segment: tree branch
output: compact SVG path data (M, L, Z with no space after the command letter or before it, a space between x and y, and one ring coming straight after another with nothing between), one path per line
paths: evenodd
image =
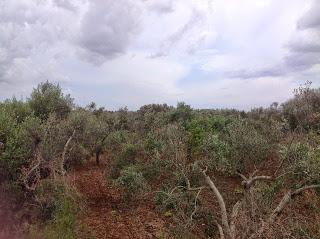
M31 162L31 163L30 167L34 162L36 164L30 169L29 170L25 168L23 170L22 168L22 173L21 175L23 183L27 190L31 191L35 190L37 184L40 178L40 172L39 168L41 164L42 160L41 152L40 151L39 146L40 140L37 138L34 139L33 151L33 155L36 160L36 163L35 161ZM30 177L34 172L36 173L35 176L35 178L30 187L29 185L29 181Z
M220 239L225 239L224 233L222 228L220 224L217 223L217 226L219 231Z
M270 176L263 176L265 175L258 176L254 176L257 174L258 170L256 170L248 177L250 178L245 177L243 174L239 173L236 173L244 180L240 183L247 189L249 189L256 183L254 182L261 181L266 181L271 180L274 178Z
M233 207L233 208L230 221L230 228L231 234L232 234L234 238L236 234L236 232L235 222L237 215L238 217L239 210L242 204L241 201L238 201Z
M66 160L65 158L68 148L69 145L75 134L76 130L74 130L72 134L67 141L64 147L64 149L62 155L61 161L60 168L62 175L65 175L66 172L64 168L65 160Z
M199 190L196 195L194 202L194 209L190 217L191 222L193 219L193 217L197 210L198 202L197 204L198 200L198 199L201 193L202 189L206 188L204 187L200 187Z
M258 238L274 223L276 218L280 215L285 208L291 201L294 197L300 194L306 190L317 188L320 188L320 184L316 185L310 185L302 187L294 191L290 190L285 194L281 200L278 205L273 211L267 220L266 223L263 223L259 230L251 235L249 238L250 239Z
M202 172L206 182L210 188L213 192L218 201L221 213L221 219L223 228L225 233L227 233L228 238L233 238L231 232L228 220L228 217L225 202L221 194L211 179L206 173L206 170L202 171Z

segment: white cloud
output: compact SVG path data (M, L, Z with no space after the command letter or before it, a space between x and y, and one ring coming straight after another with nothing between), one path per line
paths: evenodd
M80 31L79 44L85 51L84 53L88 60L94 63L100 64L121 54L125 53L129 45L134 34L138 31L141 12L141 2L138 0L116 0L118 1L108 0L103 1L97 0L92 0L90 3L89 8L82 21L82 25Z
M8 83L19 85L22 81L27 81L31 84L39 81L39 78L52 79L52 72L44 72L37 75L38 69L46 69L54 59L54 55L66 49L57 47L61 46L61 42L67 42L71 40L75 31L74 26L67 25L66 22L72 22L76 17L72 14L52 6L49 1L44 1L10 0L4 0L0 6L0 44L1 48L0 53L0 63L2 67L0 67L0 83L4 81ZM43 58L37 62L38 57ZM45 78L40 74L45 74Z
M194 107L201 108L230 108L250 110L255 107L268 106L274 102L283 102L291 96L294 88L298 86L292 79L276 77L262 77L258 78L245 80L241 79L226 79L212 83L210 83L203 85L191 85L189 89L185 89L186 94L183 99L184 100L191 103Z
M306 79L313 78L317 81L319 58L319 1L283 0L119 0L1 0L0 5L0 99L14 95L27 95L40 80L48 80L62 82L83 104L87 101L96 101L111 108L126 105L135 108L142 104L157 102L175 103L179 100L184 100L196 106L224 106L250 109L250 105L268 104L275 100L282 100L288 97L293 87Z
M96 101L100 104L106 106L110 109L115 109L121 106L127 106L133 109L137 109L143 104L150 102L156 102L160 103L169 102L175 104L178 98L183 92L177 85L178 81L184 78L188 74L189 68L169 58L162 58L152 59L146 58L141 52L134 55L127 54L114 59L110 60L98 68L92 67L91 63L81 62L67 62L63 65L68 68L73 68L74 63L80 70L69 75L73 79L77 79L76 84L83 86L77 88L74 92L79 103L84 104L91 101ZM97 90L93 90L96 86Z

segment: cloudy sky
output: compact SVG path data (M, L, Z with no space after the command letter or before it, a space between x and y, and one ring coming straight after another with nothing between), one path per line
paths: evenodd
M198 108L219 108L223 107L243 109L249 109L256 106L266 106L275 101L282 102L290 97L294 88L310 79L315 87L320 85L320 0L142 0L0 0L0 100L13 96L24 99L39 82L46 80L60 83L66 93L70 93L78 104L85 105L92 101L113 110L125 105L132 109L148 103L164 103L175 104L180 100Z

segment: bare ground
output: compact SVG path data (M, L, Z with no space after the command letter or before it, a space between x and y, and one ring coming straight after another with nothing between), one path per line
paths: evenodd
M102 161L100 166L96 165L93 159L78 168L69 176L78 190L82 195L85 201L85 210L79 217L77 222L79 227L86 231L80 233L79 238L129 239L130 238L140 239L151 238L169 238L166 232L167 223L159 214L154 206L142 199L131 202L129 204L124 202L121 191L114 187L108 176L108 161L106 157L102 157Z

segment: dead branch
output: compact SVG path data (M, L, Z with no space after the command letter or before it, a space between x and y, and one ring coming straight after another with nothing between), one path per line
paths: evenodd
M273 223L278 215L279 215L290 202L294 197L302 193L303 191L316 188L320 188L320 184L318 185L311 185L302 187L294 191L289 190L288 193L284 195L284 196L274 211L273 211L268 220L268 223Z
M273 179L273 177L269 176L265 176L263 175L259 176L255 176L258 172L258 170L256 170L248 177L250 178L245 177L243 174L239 173L237 173L243 180L241 184L243 185L245 189L249 189L256 183L254 182L261 181L268 181Z
M234 237L231 232L229 223L228 218L225 202L221 194L211 179L206 173L207 169L206 169L202 171L205 181L213 192L218 201L221 213L221 217L222 225L223 230L227 236L227 238L233 239Z
M40 167L41 163L43 160L39 147L39 145L41 141L38 137L34 137L34 142L32 147L33 155L33 159L29 167L31 168L23 168L21 171L21 178L26 189L30 191L34 191L40 179ZM31 184L30 181L32 176L33 176L32 180Z
M232 214L231 212L230 225L230 230L232 235L236 235L236 232L235 221L239 213L239 211L242 205L242 203L243 202L239 201L233 206Z
M275 221L278 216L280 215L287 205L291 202L294 197L300 194L306 190L317 188L320 188L320 184L316 185L310 185L302 187L294 191L290 190L285 194L281 200L278 205L273 211L267 220L267 221L262 223L262 225L258 231L252 234L249 238L250 239L258 238L269 228L270 228Z
M66 172L64 168L65 160L66 160L65 158L68 148L69 145L74 136L76 131L74 130L72 134L67 141L64 147L64 148L61 159L60 167L60 171L63 176L64 174L65 176Z
M202 189L206 188L204 187L200 187L198 192L197 192L196 196L194 200L194 209L190 217L190 221L194 220L193 219L193 217L197 210L198 203L198 199L201 193Z
M225 239L224 233L221 225L217 223L216 222L219 231L220 239Z

